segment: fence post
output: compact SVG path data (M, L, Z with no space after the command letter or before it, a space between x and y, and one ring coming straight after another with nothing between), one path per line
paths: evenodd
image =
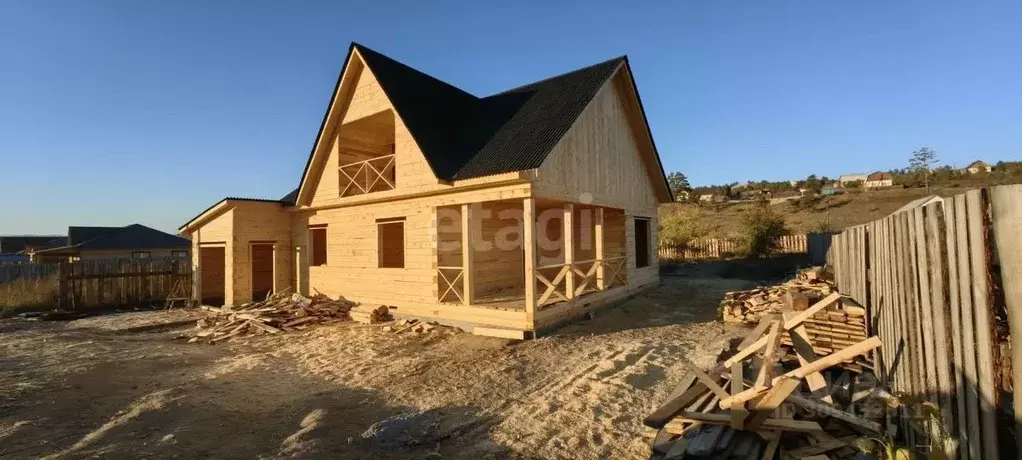
M59 310L65 310L68 304L68 284L69 286L67 261L61 261L58 265L57 276L58 280L57 293L57 306Z

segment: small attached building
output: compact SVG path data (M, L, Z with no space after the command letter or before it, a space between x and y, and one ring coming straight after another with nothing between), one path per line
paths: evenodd
M458 325L482 334L524 337L658 283L656 252L657 204L673 202L626 57L622 57L486 97L477 97L366 48L352 44L297 190L280 200L225 198L180 228L193 243L194 290L202 299L238 305L286 288L392 307L397 316L426 318Z

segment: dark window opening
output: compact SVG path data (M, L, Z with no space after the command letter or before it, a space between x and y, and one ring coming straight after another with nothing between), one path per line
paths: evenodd
M327 242L326 227L309 228L310 251L311 255L310 265L315 266L323 266L327 264Z
M635 248L635 264L636 268L646 267L650 265L650 220L643 218L634 218Z
M404 218L400 219L391 219L377 220L378 234L378 267L383 268L404 268L405 264L404 257Z

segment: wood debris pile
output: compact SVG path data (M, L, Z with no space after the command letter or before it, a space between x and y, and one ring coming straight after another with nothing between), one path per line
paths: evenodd
M350 309L348 313L352 320L364 324L373 324L387 322L393 319L389 312L388 306L380 305L363 304Z
M853 459L858 453L856 447L863 440L882 435L885 397L890 397L878 387L870 369L868 355L882 344L878 337L865 338L849 346L837 348L827 356L817 356L812 336L806 333L809 320L841 300L840 294L832 293L805 310L781 310L780 314L768 316L739 344L731 356L705 372L695 366L662 406L644 420L645 425L659 430L653 444L653 460L731 458L771 460L778 455L783 459ZM793 340L792 347L782 346L782 338L786 334ZM866 366L847 366L856 360Z
M435 322L427 322L416 319L404 319L398 321L391 326L387 326L384 331L398 334L406 332L422 333L428 333L438 329L449 330L453 329L439 324Z
M355 307L354 303L344 299L333 300L321 294L309 298L301 295L282 292L270 295L265 301L246 303L233 309L229 306L219 307L201 306L207 313L206 317L197 321L197 329L194 337L190 338L189 343L199 342L216 343L249 334L274 334L295 330L301 330L315 324L325 324L349 320L349 311Z
M836 292L832 284L820 279L815 271L803 271L797 278L779 286L761 287L752 290L731 292L726 293L720 309L725 322L736 322L748 324L759 324L764 317L780 315L783 311L793 311L798 312L807 310L810 304ZM825 355L859 342L867 337L865 309L850 299L844 298L804 320L806 331L817 354ZM782 344L791 345L790 336L786 332L782 336Z

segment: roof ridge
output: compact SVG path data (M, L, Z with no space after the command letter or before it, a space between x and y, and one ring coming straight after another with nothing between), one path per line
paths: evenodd
M456 90L466 95L478 100L479 97L457 86L411 66L397 60L391 57L370 48L357 42L352 42L352 43L360 53L367 51L380 57L390 61L392 63L411 71L415 72L446 86Z
M573 69L554 76L548 77L495 93L485 97L486 98L502 95L521 90L531 86L534 86L574 74L578 72L583 71L610 63L616 61L621 61L623 62L627 60L627 55L622 55L593 64Z

